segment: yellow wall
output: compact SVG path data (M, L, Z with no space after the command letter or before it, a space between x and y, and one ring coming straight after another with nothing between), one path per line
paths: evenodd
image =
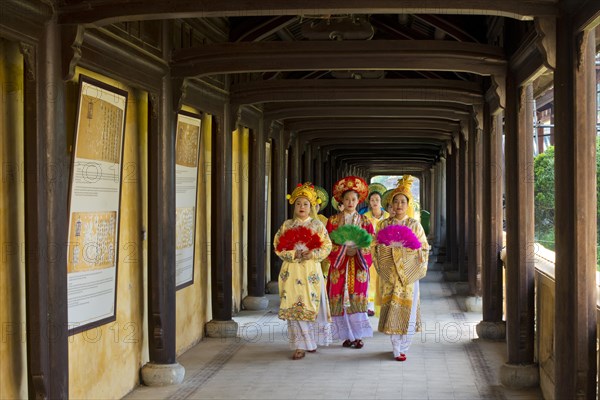
M247 249L248 199L248 175L249 153L249 132L248 128L242 128L233 132L232 145L232 167L233 171L232 180L232 258L232 266L233 306L235 313L241 309L241 302L247 294Z
M179 355L202 339L205 324L209 317L208 301L210 294L207 290L208 285L210 262L207 250L207 244L210 240L209 226L210 222L210 163L211 115L205 114L202 119L201 130L202 134L198 175L198 185L194 266L194 283L191 285L177 291L176 298L176 319L177 333L176 346ZM184 106L183 110L195 113L199 111Z
M0 187L0 243L2 247L0 269L0 399L27 398L26 342L25 331L25 266L23 257L24 253L24 208L23 139L23 59L16 44L0 39L0 137L1 175L2 183Z
M124 170L122 178L117 288L117 321L71 336L69 342L69 396L76 399L87 398L105 399L122 397L139 383L139 371L143 361L147 331L144 318L146 302L144 295L144 271L147 264L142 252L143 246L140 232L145 225L146 203L144 185L147 180L145 175L145 155L147 151L147 132L145 124L139 123L147 121L147 95L106 77L79 68L74 80L79 81L79 72L128 91L128 98L123 159ZM67 99L67 119L72 121L76 115L70 111L78 99L72 95L73 91L69 89ZM72 129L68 134L73 135Z

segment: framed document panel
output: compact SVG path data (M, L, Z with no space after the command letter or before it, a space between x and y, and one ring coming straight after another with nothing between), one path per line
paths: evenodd
M176 290L180 289L193 284L196 222L199 153L201 133L201 116L185 112L180 112L177 119L176 138L176 248Z
M117 278L119 239L121 179L127 99L127 92L80 74L79 92L70 181L67 272L69 334L73 334L116 320Z

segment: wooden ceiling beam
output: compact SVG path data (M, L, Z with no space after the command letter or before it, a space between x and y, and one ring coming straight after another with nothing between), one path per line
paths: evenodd
M264 115L266 120L278 120L283 121L290 118L347 117L374 117L385 118L404 117L429 115L433 118L459 119L469 115L473 112L473 107L457 103L445 102L416 101L398 102L349 102L303 102L269 103L264 104Z
M178 50L174 52L171 64L171 77L192 77L215 74L274 71L333 70L408 70L433 71L457 71L468 72L480 75L504 75L506 71L506 62L503 48L482 44L445 41L407 41L381 40L379 41L322 41L222 43Z
M275 16L277 17L265 18L260 18L252 19L246 23L242 23L238 26L231 29L229 40L232 42L245 42L260 41L295 22L298 18L295 16Z
M434 27L434 28L439 29L454 39L461 42L470 42L479 43L479 40L457 26L451 23L442 17L438 15L430 15L420 14L418 15L413 15L414 18L419 20Z
M411 30L401 25L396 26L392 26L388 23L375 16L371 16L370 21L375 28L386 34L391 36L392 39L405 40L428 40L432 39L432 38L422 34L419 32Z
M347 79L343 80L284 80L256 81L240 84L232 85L230 89L231 104L250 104L271 102L302 101L376 101L389 100L406 101L453 102L471 105L484 103L484 94L481 85L477 83L451 80L430 80L426 79L416 80L386 80L382 79L374 80L360 80Z
M478 0L404 0L400 2L396 0L372 0L368 2L352 2L345 0L334 0L326 2L319 0L231 0L225 1L203 0L154 0L150 2L146 0L83 0L69 2L58 7L59 22L66 24L86 24L98 26L122 21L188 18L249 16L358 14L447 14L494 15L515 18L521 20L528 20L535 16L546 15L557 15L556 0L506 0L500 1Z
M351 138L363 140L365 144L369 143L374 139L390 138L391 137L407 139L417 139L422 140L427 139L432 140L445 141L450 139L456 134L449 132L442 132L430 129L403 129L399 128L390 130L380 129L372 129L352 130L348 129L343 131L327 129L317 129L308 131L304 131L300 137L302 142L306 142L311 141L317 138L335 138L342 142Z
M398 129L431 129L448 132L453 132L460 129L460 122L444 120L418 119L413 118L393 119L358 119L314 120L286 121L283 128L290 131L296 132L301 136L303 131L319 129L341 130L346 131L349 129L387 129L391 130Z

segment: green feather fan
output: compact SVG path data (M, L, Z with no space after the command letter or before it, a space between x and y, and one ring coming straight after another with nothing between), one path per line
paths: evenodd
M364 248L369 247L372 241L372 236L365 230L358 226L352 225L343 225L330 233L330 237L336 244L341 245L355 246L359 248Z

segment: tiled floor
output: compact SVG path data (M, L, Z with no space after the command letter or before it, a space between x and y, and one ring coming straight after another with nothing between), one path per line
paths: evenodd
M366 339L364 349L343 348L340 342L320 349L314 354L308 353L304 359L292 362L286 335L286 322L277 318L277 296L270 296L270 309L266 312L243 312L234 319L240 324L240 336L235 339L206 339L180 357L179 362L186 368L186 377L182 385L157 388L139 387L128 395L128 399L405 399L537 399L542 397L539 390L513 391L499 385L499 368L505 360L505 344L477 339L474 326L482 319L479 313L467 313L460 310L458 298L452 295L448 285L442 282L440 272L431 271L421 284L421 299L423 331L416 334L406 362L396 362L392 357L389 336L376 332L373 338ZM377 318L371 317L372 325L376 331Z

